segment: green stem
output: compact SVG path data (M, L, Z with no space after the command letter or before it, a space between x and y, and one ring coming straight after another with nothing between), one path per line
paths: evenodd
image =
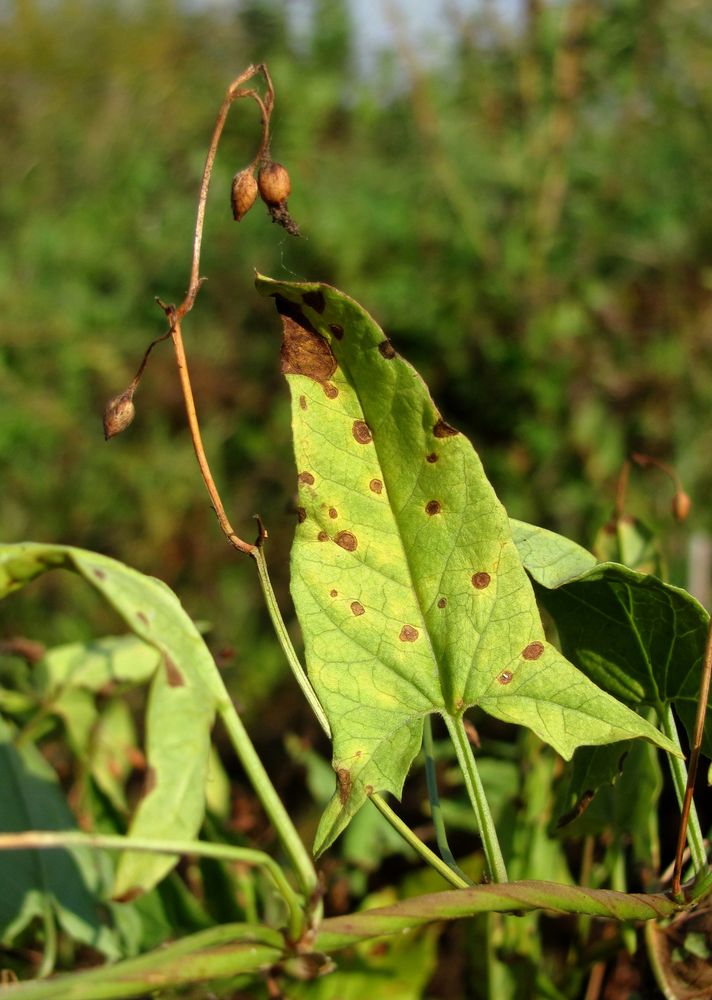
M493 882L506 883L508 878L495 827L470 744L465 731L462 716L444 715L444 719L453 743L468 793L478 824L490 876Z
M694 802L691 804L687 832L687 840L695 873L699 876L707 867L706 853L704 840ZM687 771L684 759L667 754L678 804L682 809L687 781ZM680 749L680 741L671 706L669 705L659 712L663 732Z
M259 578L265 600L274 630L294 676L310 706L326 735L331 738L330 726L323 709L300 661L295 651L279 608L271 583L267 568L263 547L260 545L251 553L257 566Z
M453 870L439 857L424 844L391 808L383 797L377 793L373 793L369 796L371 801L391 825L401 836L420 856L423 860L433 868L454 887L460 889L470 887L472 883L467 877Z
M438 847L441 857L451 870L468 884L474 884L459 867L449 846L440 800L437 783L437 778L433 753L433 743L431 719L429 715L424 718L424 740L423 745L426 779L430 808Z
M43 896L41 917L45 933L45 938L41 963L37 972L37 978L41 979L50 976L54 970L56 964L58 939L55 916L49 895Z
M240 761L246 772L252 786L276 831L281 843L293 866L301 889L307 899L311 899L318 887L318 880L312 860L300 838L285 807L273 786L269 777L226 690L218 706L218 712Z
M0 834L0 850L85 848L199 856L263 868L284 900L289 913L289 930L293 940L299 940L303 927L303 914L300 900L277 863L268 855L260 851L221 843L215 844L202 841L137 838L117 835L89 834L77 831L29 831L15 834Z

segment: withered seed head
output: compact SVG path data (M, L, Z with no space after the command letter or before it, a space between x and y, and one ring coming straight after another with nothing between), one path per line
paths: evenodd
M231 203L234 220L239 222L254 205L258 192L258 185L249 167L234 175L231 192Z
M291 189L291 183L289 175L285 167L278 163L270 161L260 168L257 181L260 195L268 205L280 205L288 199Z
M673 496L672 505L672 513L678 523L683 523L687 518L690 512L692 504L689 495L682 490L678 490Z
M104 413L103 422L105 441L124 431L133 421L135 414L135 409L132 390L127 390L110 401L107 405Z

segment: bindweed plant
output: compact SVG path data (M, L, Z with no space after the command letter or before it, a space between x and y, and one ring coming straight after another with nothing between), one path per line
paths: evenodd
M277 640L332 749L332 790L309 850L259 758L200 631L165 584L103 555L61 545L30 543L0 547L0 597L59 567L77 574L115 608L128 634L44 651L26 640L5 645L0 706L5 798L0 864L5 887L0 908L8 998L93 1000L208 988L211 995L338 996L368 990L371 996L426 996L437 967L436 948L446 922L462 921L471 955L462 983L475 997L598 997L606 968L636 949L636 929L644 927L650 967L666 997L707 996L710 874L706 839L692 799L700 754L712 757L712 730L705 722L712 665L708 614L688 593L630 565L630 560L602 561L569 539L507 517L470 442L442 417L424 383L362 306L329 285L256 277L257 292L274 300L282 325L281 367L290 389L298 497L290 586L304 641L305 670L279 610L265 560L267 533L259 518L255 543L238 536L225 511L201 438L181 327L199 292L203 221L212 168L229 109L236 100L252 100L261 114L261 137L255 157L233 180L231 206L239 222L261 196L273 221L299 234L287 206L289 175L270 155L274 90L266 66L250 66L229 88L218 115L201 182L188 293L179 307L159 302L169 327L149 348L132 383L109 403L103 421L107 440L126 430L135 416L134 397L155 344L171 338L198 464L222 531L239 555L253 559ZM380 813L424 869L415 880L346 914L329 914L317 861L362 820L365 809ZM220 835L211 816L223 771L210 738L217 717L280 843L280 857ZM663 752L680 810L675 858L666 873L657 834ZM392 803L422 764L430 817L426 830L405 822ZM46 753L47 737L60 722L80 780L70 805ZM472 716L518 727L479 745ZM140 753L130 692L149 687ZM456 859L447 830L477 835L478 850ZM82 946L112 963L54 976L56 968L82 964ZM549 947L541 920L556 914L566 949ZM143 794L133 805L129 777L138 765L145 771ZM445 781L465 794L441 797L444 760L457 768ZM299 752L316 785L320 762L302 747ZM647 891L628 892L629 870Z

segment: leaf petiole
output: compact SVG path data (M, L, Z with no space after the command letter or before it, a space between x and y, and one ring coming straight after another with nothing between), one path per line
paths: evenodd
M495 827L470 744L464 727L462 715L455 716L443 715L444 719L453 743L468 793L478 824L490 876L493 882L500 883L509 882Z

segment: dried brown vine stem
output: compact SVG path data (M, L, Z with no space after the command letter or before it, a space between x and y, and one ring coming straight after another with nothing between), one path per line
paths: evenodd
M681 819L671 889L674 896L680 895L681 887L681 875L687 834L687 830L702 742L710 688L710 679L712 675L712 620L709 628L701 678L694 732L690 755L685 793L681 813Z
M109 415L119 402L130 407L131 414L122 426L111 432L105 430L107 438L127 426L133 415L132 398L144 372L151 352L157 344L168 338L172 339L188 423L194 449L202 477L211 499L221 530L236 549L247 554L256 555L266 534L261 524L257 544L248 543L235 532L227 516L209 466L202 440L181 329L182 320L192 308L204 279L200 277L200 260L206 207L210 183L218 147L229 111L235 100L248 98L256 102L261 112L261 138L257 152L250 165L251 170L268 156L270 137L269 126L274 103L274 89L266 64L249 65L229 86L218 113L209 144L200 185L194 231L191 266L188 286L184 299L178 306L168 305L157 299L169 322L169 329L150 344L129 387L106 408ZM267 92L262 96L252 88L243 89L244 83L259 75L263 77Z

